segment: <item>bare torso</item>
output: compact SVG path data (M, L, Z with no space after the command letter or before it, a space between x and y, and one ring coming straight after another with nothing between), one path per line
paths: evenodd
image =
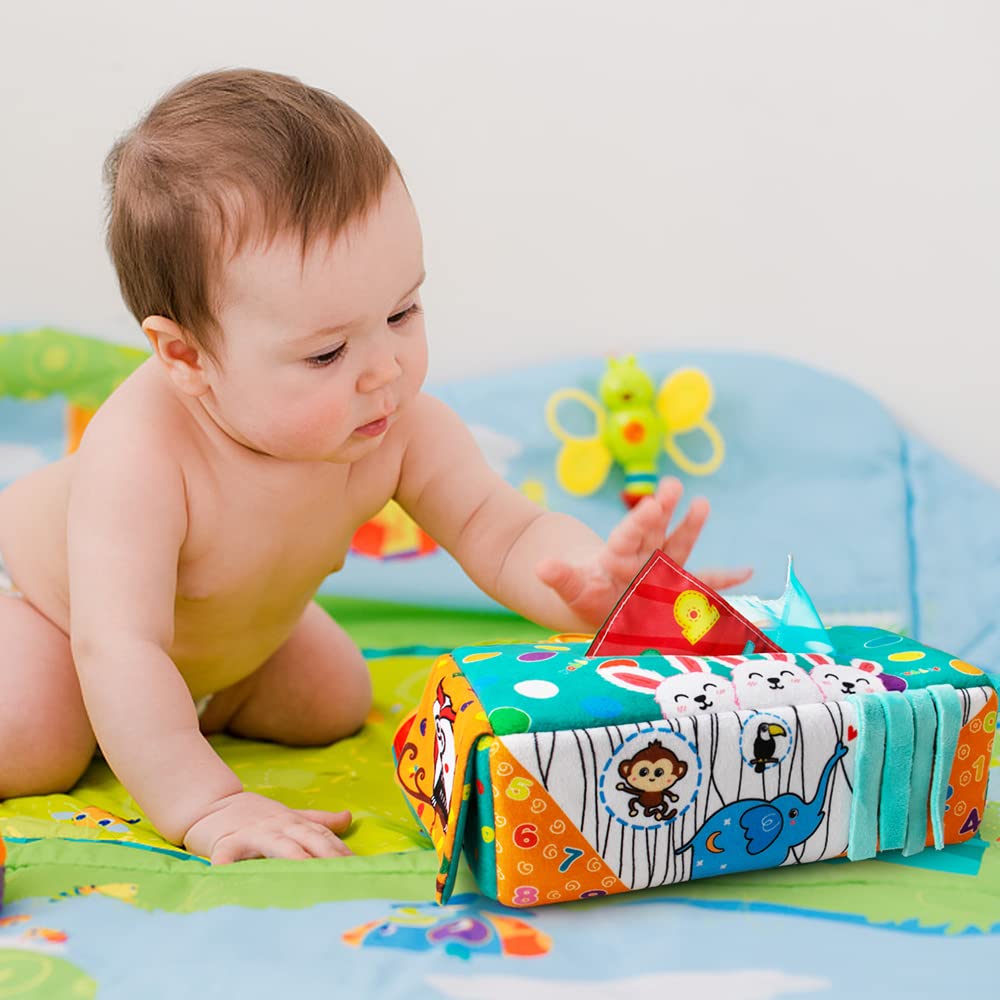
M398 482L406 425L405 410L374 452L354 464L281 462L255 453L229 438L189 401L179 400L152 362L146 362L105 402L105 417L127 422L146 437L152 450L169 439L183 459L189 529L179 554L171 656L195 697L225 688L258 668L288 636L325 576L342 567L354 530L392 498ZM77 457L69 456L18 481L0 493L0 547L10 575L29 602L68 635L70 630L69 584L67 566L67 508Z

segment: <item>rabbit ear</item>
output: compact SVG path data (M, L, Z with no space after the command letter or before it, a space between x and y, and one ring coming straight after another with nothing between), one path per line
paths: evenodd
M705 661L701 658L688 656L664 655L663 659L672 667L680 673L709 673L710 671Z
M875 662L861 659L853 659L850 665L855 668L866 673L879 674L883 673L881 665Z
M712 657L713 662L727 669L731 672L736 668L743 665L748 662L745 657L732 655L720 655Z
M810 653L802 654L804 659L815 667L835 665L835 661L833 657L823 654Z
M657 690L665 679L662 675L652 671L637 667L619 666L598 667L597 671L598 675L618 686L631 690L649 693Z

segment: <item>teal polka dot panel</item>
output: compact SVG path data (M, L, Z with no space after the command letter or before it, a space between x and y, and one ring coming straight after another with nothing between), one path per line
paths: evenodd
M703 713L841 701L851 696L948 684L960 689L981 686L988 678L974 665L891 632L873 628L842 626L828 630L826 649L818 653L814 642L809 651L708 658L650 652L636 657L586 657L587 643L554 641L463 647L451 655L479 698L494 733L498 736L645 722L657 718L682 718Z

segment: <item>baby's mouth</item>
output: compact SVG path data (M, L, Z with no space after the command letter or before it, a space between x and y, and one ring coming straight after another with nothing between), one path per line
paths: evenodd
M355 433L371 437L376 437L381 435L387 430L389 419L392 415L392 411L383 417L356 428Z

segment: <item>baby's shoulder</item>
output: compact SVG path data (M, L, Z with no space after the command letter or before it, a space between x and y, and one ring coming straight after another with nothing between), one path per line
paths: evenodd
M178 457L183 454L182 443L192 435L194 422L190 414L169 387L157 368L155 358L145 362L123 381L101 406L88 425L81 444L81 457L97 456L111 451L138 462Z

